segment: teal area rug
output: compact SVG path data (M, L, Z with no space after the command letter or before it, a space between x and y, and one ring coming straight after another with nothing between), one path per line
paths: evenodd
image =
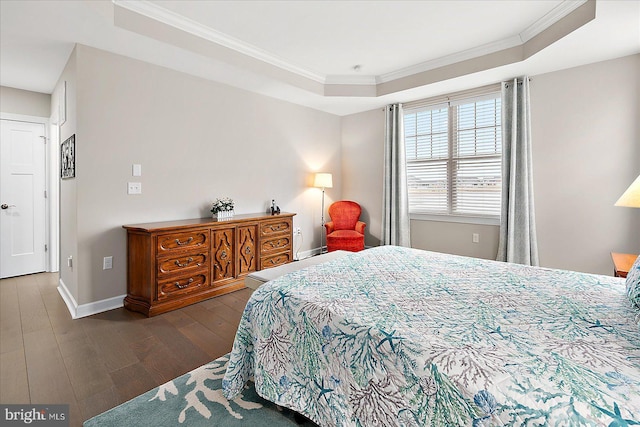
M229 358L228 354L211 362L84 422L83 427L161 426L209 426L223 427L246 426L314 426L316 425L287 409L278 407L274 404L261 398L256 392L252 382L248 383L243 393L231 402L222 395L221 386Z

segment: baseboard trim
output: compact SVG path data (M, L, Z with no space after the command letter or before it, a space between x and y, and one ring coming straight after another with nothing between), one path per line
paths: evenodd
M75 299L64 283L62 279L59 279L58 291L63 299L73 319L76 319L123 307L123 303L125 295L118 296L86 304L78 305Z

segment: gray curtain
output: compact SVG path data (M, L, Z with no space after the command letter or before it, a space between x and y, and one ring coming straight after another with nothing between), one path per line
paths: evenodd
M403 111L401 103L385 107L385 142L384 165L383 206L382 235L381 244L386 245L392 245L410 247L410 227L407 186L406 159L403 124Z
M497 260L535 266L539 265L535 220L534 203L530 114L528 77L502 83L502 142L503 146L502 167L502 198L500 236Z

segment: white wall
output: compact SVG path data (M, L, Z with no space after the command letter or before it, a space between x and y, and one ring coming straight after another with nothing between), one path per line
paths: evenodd
M545 266L604 274L612 274L610 251L640 253L640 209L613 207L614 202L640 172L640 54L532 77L531 92L535 199L541 264ZM362 200L372 222L370 241L380 237L382 190L367 184L382 182L382 138L384 114L380 109L344 117L342 122L343 150L344 197ZM489 258L496 258L499 227L411 220L412 247ZM480 244L471 243L472 233L480 233Z
M68 77L68 91L76 95L76 179L63 181L61 199L69 202L61 207L63 229L76 216L77 236L63 230L63 260L74 251L73 242L77 242L76 260L77 286L68 286L80 305L126 294L126 233L122 228L123 224L202 217L209 216L209 203L217 197L228 196L236 201L236 213L265 212L272 197L284 211L297 213L293 225L302 228L304 240L300 251L312 250L320 244L320 190L308 187L312 173L320 170L333 173L336 182L341 182L340 117L280 101L78 44L68 67L76 69L76 78ZM141 181L142 195L126 195L127 181ZM340 187L327 190L327 202L341 197ZM102 270L102 261L104 256L113 256L113 270ZM142 164L142 177L132 177L133 163ZM65 279L69 273L63 261L62 275Z

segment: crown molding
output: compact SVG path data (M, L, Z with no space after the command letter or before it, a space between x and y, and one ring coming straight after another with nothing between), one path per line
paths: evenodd
M398 70L377 76L377 83L384 83L413 75L478 57L513 47L522 44L519 36L512 36L512 37L487 44L460 52L417 64Z
M186 17L164 8L148 0L112 0L113 4L128 10L242 54L326 86L375 86L416 75L464 61L471 60L518 46L522 46L560 20L591 0L565 0L545 15L516 35L500 40L453 54L420 63L381 75L325 75L317 73L292 63L267 51L206 26Z
M311 71L302 67L293 64L262 49L206 26L195 21L166 9L147 0L112 0L113 4L120 7L181 30L193 35L233 50L248 56L320 83L325 83L326 76Z
M587 2L589 0L565 0L541 18L519 33L520 38L523 44L536 36Z
M328 75L325 80L323 84L330 85L334 84L345 85L373 85L377 84L377 77L373 75L357 75L353 76L347 75Z
M380 75L376 77L377 83L384 83L428 71L456 63L479 57L524 44L529 40L541 33L588 1L589 0L565 0L544 16L536 21L517 35L480 46L428 61L398 70Z

